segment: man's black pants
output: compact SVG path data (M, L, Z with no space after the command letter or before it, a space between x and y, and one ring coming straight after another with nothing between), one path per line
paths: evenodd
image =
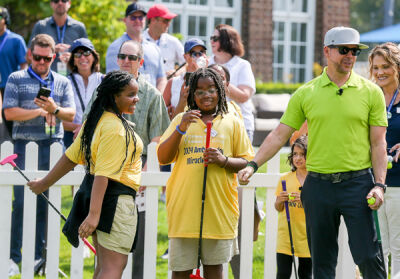
M340 216L343 216L347 228L350 248L354 262L358 265L363 275L363 279L375 279L386 278L383 262L379 250L372 212L368 206L366 198L367 194L373 187L373 178L371 173L367 173L338 183L333 183L328 180L324 180L308 175L306 179L302 190L301 197L305 212L306 220L307 234L312 260L313 275L315 279L334 279L338 253L338 244L337 240L340 221Z

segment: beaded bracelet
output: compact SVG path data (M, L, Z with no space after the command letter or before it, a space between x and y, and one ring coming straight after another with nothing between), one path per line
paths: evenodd
M226 158L224 163L222 167L221 165L221 168L225 168L227 166L229 157L227 156L225 156Z
M249 166L253 168L255 174L256 171L257 173L258 168L259 168L256 162L255 161L252 161L248 162L246 166Z
M180 126L179 123L176 127L176 130L179 134L184 135L186 134L186 131L181 131L179 127Z

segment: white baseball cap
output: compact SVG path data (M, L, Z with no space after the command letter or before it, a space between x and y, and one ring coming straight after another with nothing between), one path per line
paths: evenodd
M352 28L346 27L340 26L342 27L335 27L329 30L325 35L324 42L324 46L341 45L356 45L361 49L366 49L370 48L366 45L362 44L360 44L360 35L358 31Z

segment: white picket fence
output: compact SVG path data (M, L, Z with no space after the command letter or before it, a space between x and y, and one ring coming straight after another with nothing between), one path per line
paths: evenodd
M275 196L275 188L280 175L280 159L279 154L268 162L268 173L254 175L249 185L243 188L242 209L241 269L240 274L242 279L252 279L253 243L253 224L254 212L253 208L255 187L263 187L267 189L266 199L264 203L266 207L265 231L264 268L264 279L275 278L276 274L276 248L277 214L274 208ZM148 149L148 170L142 173L142 185L147 185L146 196L146 225L144 259L144 279L156 279L157 239L158 201L159 187L165 185L170 173L159 172L155 149L156 145L152 143ZM0 279L8 278L12 201L12 185L23 185L27 183L22 176L9 165L0 166ZM34 278L34 265L36 202L36 196L25 186L23 233L23 246L21 274L21 279L29 279ZM48 218L47 272L45 277L51 279L58 278L60 243L60 218L56 212L49 207ZM347 244L347 233L344 225L341 225L339 237L339 255L336 278L355 278L355 267ZM57 208L61 208L61 185L75 185L75 191L79 186L84 176L83 168L77 168L58 181L49 191L49 197L51 201ZM32 143L27 145L25 174L30 178L36 178L43 177L47 171L37 171L37 159L38 149L36 144ZM71 258L70 278L83 279L83 243L77 248L72 247ZM62 154L62 147L58 144L51 145L50 167L54 166ZM14 153L12 143L7 142L1 145L1 159ZM131 256L122 278L131 278ZM228 278L227 266L224 265L224 277Z

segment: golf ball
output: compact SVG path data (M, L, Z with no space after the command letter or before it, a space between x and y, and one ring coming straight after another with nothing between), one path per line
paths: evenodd
M388 163L387 164L387 169L391 169L392 167L393 157L391 156L387 156Z
M368 204L371 205L375 203L376 199L373 197L372 197L368 199Z
M289 194L288 198L289 196L289 200L294 200L295 198L295 196L294 196L290 194Z

